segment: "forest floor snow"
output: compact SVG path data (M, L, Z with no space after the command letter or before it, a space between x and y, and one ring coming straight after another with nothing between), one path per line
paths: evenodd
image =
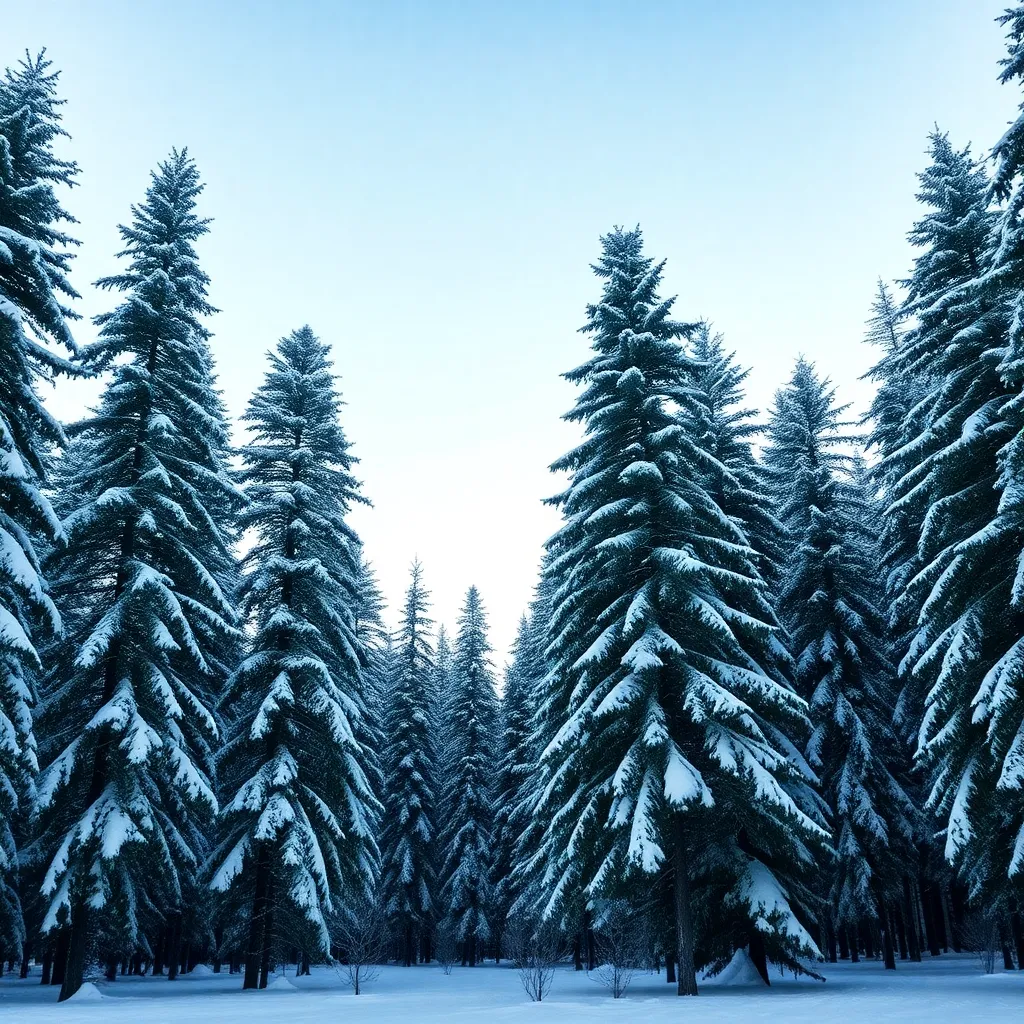
M170 982L163 978L120 978L114 983L93 980L98 994L57 1005L58 988L40 986L38 968L24 982L12 974L0 978L0 1020L31 1024L246 1024L328 1022L350 1024L592 1024L633 1024L679 1024L770 1021L774 1024L828 1024L851 1021L910 1024L982 1021L997 1023L1024 1020L1024 971L984 975L977 957L948 954L916 964L901 962L895 972L886 972L880 963L823 965L826 983L773 974L771 988L748 982L748 972L733 972L743 983L705 981L698 999L679 999L662 975L636 974L623 998L615 1001L592 975L559 968L549 995L542 1004L530 1003L515 971L506 965L454 969L449 977L437 966L384 967L357 998L341 975L331 968L316 968L310 977L296 978L289 969L286 982L261 992L242 992L240 975L198 973Z

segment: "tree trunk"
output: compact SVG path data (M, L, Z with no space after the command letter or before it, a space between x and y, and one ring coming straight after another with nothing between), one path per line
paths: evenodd
M915 905L913 889L909 876L904 875L903 882L904 906L904 914L909 957L912 962L921 962L921 945L917 909Z
M697 995L694 940L694 929L687 861L685 828L681 815L676 815L674 822L674 848L673 853L675 909L678 968L677 995L689 995Z
M859 963L859 936L855 927L848 930L848 939L851 963Z
M926 938L931 956L936 957L940 955L939 927L936 911L933 887L922 888L920 895L925 925Z
M30 941L26 940L23 944L22 949L22 955L19 976L22 980L28 977L32 946Z
M253 903L250 919L248 945L245 956L245 970L243 982L243 990L258 988L260 967L266 916L268 908L270 870L269 855L265 846L261 846L257 861Z
M943 889L940 893L939 897L942 916L942 923L944 934L944 940L943 944L944 952L949 952L950 944L955 952L960 953L959 944L953 931L950 918L949 903L947 892Z
M846 960L850 958L850 951L846 927L839 926L837 936L839 947L839 959Z
M49 985L51 982L51 973L53 962L53 948L52 943L47 943L43 956L42 963L42 968L41 985Z
M67 943L66 961L58 1001L66 1001L79 990L83 982L86 958L88 951L88 907L82 899L72 910L70 933Z
M1011 914L1010 921L1011 933L1016 952L1018 969L1024 970L1024 927L1022 923L1020 912L1015 912Z
M879 913L878 920L884 965L886 970L896 970L895 948L893 936L892 918L883 900L879 899L878 908Z
M827 957L829 963L837 963L837 938L835 930L831 921L827 921L825 926L826 932Z
M179 910L169 915L168 929L168 945L166 953L166 959L168 966L168 980L176 980L180 971L181 949L182 915Z
M573 940L573 955L574 971L583 971L582 952L580 933L578 931Z
M665 956L666 964L666 982L672 984L676 984L677 980L676 971L676 962L674 954L667 952Z
M761 932L755 927L750 930L749 935L748 954L753 964L766 985L770 985L770 979L768 971L767 953Z
M272 879L268 883L268 906L264 918L263 942L260 961L259 989L266 989L269 979L271 954L273 942Z

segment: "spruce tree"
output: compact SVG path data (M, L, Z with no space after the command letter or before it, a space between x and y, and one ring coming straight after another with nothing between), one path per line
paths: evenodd
M376 800L368 780L363 672L366 660L358 634L361 565L359 540L345 520L353 504L363 500L351 471L355 462L339 422L339 403L328 347L306 326L281 339L269 370L243 417L252 437L242 451L246 505L239 524L256 538L244 559L239 611L250 624L253 638L247 655L233 675L224 696L223 715L232 725L218 764L224 796L220 844L214 854L212 886L232 905L244 901L247 937L244 988L266 987L271 945L278 936L309 954L330 955L328 917L350 892L356 898L367 896L374 881L377 853L374 835Z
M72 369L54 346L76 352L68 321L74 315L65 303L76 295L67 278L72 240L61 227L73 219L62 207L53 186L73 186L78 167L53 155L53 142L61 135L57 74L42 54L27 59L0 79L0 872L0 958L19 956L26 936L18 890L16 826L23 824L30 810L38 758L31 714L36 700L36 675L41 668L37 646L60 629L60 619L42 575L38 545L60 539L59 521L40 488L45 481L48 449L64 440L61 427L45 409L37 390L57 372Z
M387 711L387 742L384 759L385 795L381 844L381 889L386 913L400 936L403 963L411 967L425 942L436 910L436 843L434 762L430 726L430 698L434 677L434 651L430 641L429 595L423 584L421 564L417 560L412 566L410 582L394 647L393 672Z
M450 812L443 837L442 899L457 940L462 944L462 962L475 966L481 946L491 938L490 915L492 907L493 785L496 765L493 756L497 711L485 612L476 587L469 587L461 613L451 666L453 686L451 707L452 747L450 766Z
M585 388L567 419L583 424L587 438L553 467L570 474L569 488L555 499L566 521L548 545L554 582L549 707L562 724L546 751L547 785L534 812L550 820L544 840L549 915L571 904L648 886L670 866L674 877L680 994L696 994L696 948L691 888L707 872L731 872L730 905L790 957L816 948L795 910L804 892L786 888L774 868L810 864L821 830L785 790L796 769L768 737L767 720L785 719L793 732L804 720L804 703L763 668L774 642L771 608L748 542L703 486L713 460L697 441L701 409L691 393L695 366L676 340L694 328L670 320L672 301L658 297L663 267L643 255L641 232L616 230L602 240L603 253L594 271L605 281L601 300L588 308L587 332L593 334L593 358L565 376Z
M918 671L932 684L920 743L926 760L934 769L931 802L947 821L947 857L960 866L975 894L983 898L993 914L1019 906L1024 867L1024 641L1024 558L1024 200L1024 101L1017 118L993 149L996 165L990 193L1001 204L994 221L992 243L981 273L966 287L953 292L953 300L975 315L973 323L953 338L955 345L977 359L974 409L966 403L950 419L963 426L964 441L945 462L950 484L955 473L971 484L991 478L991 451L996 450L998 504L992 514L993 493L971 500L971 510L945 529L941 574L930 577L934 584L922 611L922 642L915 650ZM1002 63L1001 82L1024 84L1024 5L1014 4L998 19L1007 31L1008 52Z
M915 808L903 789L901 749L891 729L893 668L889 662L884 618L878 607L880 595L872 584L877 564L877 513L855 475L852 457L842 449L854 440L843 433L842 408L836 405L833 391L801 358L788 385L776 394L765 461L772 478L789 543L779 602L780 613L792 639L798 692L808 701L813 729L806 751L809 762L819 772L823 794L831 810L836 856L830 889L833 920L838 926L855 929L861 920L878 916L886 941L887 966L894 967L889 904L902 898L902 876L915 836Z
M752 441L764 429L756 422L754 411L743 406L744 385L750 370L739 367L734 353L726 352L722 335L713 333L709 324L702 323L692 332L689 349L694 359L693 386L698 402L695 406L699 445L714 461L709 463L706 488L715 502L737 526L756 555L756 566L762 579L771 585L777 582L784 544L784 529L776 516L762 468L754 456Z
M85 366L113 374L95 412L68 430L74 441L62 467L60 505L67 545L55 553L49 570L66 632L52 652L38 727L45 767L40 779L41 829L37 847L49 865L42 888L48 904L43 930L71 929L61 999L76 992L89 951L115 955L145 947L144 930L179 914L202 855L206 824L217 805L212 788L212 759L219 735L209 698L222 684L226 658L239 638L228 583L232 552L213 515L234 500L235 491L221 456L226 446L226 425L209 411L217 406L203 317L214 311L206 299L207 279L197 261L194 244L208 229L194 211L202 186L188 153L175 151L154 173L143 204L133 208L132 225L120 228L129 265L123 273L100 281L100 286L126 294L116 309L97 318L98 339L82 351Z
M1013 509L1012 452L1015 387L1006 372L1012 323L1007 276L998 267L1008 235L990 210L988 180L967 149L956 151L943 134L932 135L932 164L921 176L920 201L928 208L909 236L921 250L907 285L907 308L915 317L892 367L912 377L922 390L909 425L909 440L881 464L892 483L886 493L888 518L918 537L897 604L896 621L914 623L912 638L901 665L900 715L916 723L918 760L929 776L928 806L940 816L946 859L955 864L978 896L988 887L1004 885L1013 859L1013 831L1007 818L1013 800L1000 782L1016 772L1011 740L1017 728L998 729L996 707L1012 709L1018 642L1024 628L1024 617L1016 606L1014 574L1023 541Z
M536 752L533 748L531 726L531 697L535 683L533 671L537 633L533 617L523 614L512 649L512 659L506 668L499 710L500 738L500 759L497 766L494 803L492 882L493 886L491 925L494 938L496 961L502 957L502 938L513 906L521 890L521 885L516 873L518 845L526 827L521 811L524 793L536 770Z

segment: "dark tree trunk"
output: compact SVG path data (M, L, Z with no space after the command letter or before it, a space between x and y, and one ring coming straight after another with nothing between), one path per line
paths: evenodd
M168 925L168 944L166 954L166 959L168 967L168 980L176 980L180 971L181 951L182 915L179 910L170 915Z
M893 931L891 915L885 903L879 898L878 910L879 912L878 923L885 970L896 970L895 945L893 939Z
M672 984L677 983L676 968L676 962L674 953L666 953L665 959L666 961L666 982Z
M1018 969L1024 970L1024 927L1022 923L1020 912L1013 912L1010 917L1010 922L1011 932L1016 952Z
M51 943L48 943L43 954L41 984L48 985L51 983L51 973L53 962L53 947Z
M674 821L674 844L673 855L675 910L678 968L677 995L697 995L695 959L694 928L687 860L685 827L681 816L677 815Z
M268 907L264 917L264 925L260 965L259 988L264 990L267 986L269 979L271 954L273 942L273 918L272 895L272 880L268 885Z
M32 946L30 941L23 942L21 963L19 977L23 979L28 977Z
M578 931L573 940L573 962L575 971L583 971L581 941L580 934Z
M1002 920L999 925L999 936L1003 959L1004 970L1011 971L1015 969L1009 939L1008 930Z
M870 960L874 958L874 944L872 930L870 922L865 922L861 921L858 929L863 938L863 946L866 959Z
M50 985L63 985L67 964L69 940L69 930L63 927L58 933L53 954L52 969L50 979Z
M903 879L903 915L905 922L907 944L909 957L912 962L921 962L921 944L919 930L917 909L915 905L913 887L909 876L905 875Z
M925 922L926 937L930 955L937 958L941 952L940 947L939 928L936 911L933 887L929 886L921 889L921 899L923 915Z
M828 962L833 963L837 963L837 938L836 933L831 921L827 921L825 926L826 932L826 941Z
M413 928L411 923L406 925L404 939L404 966L408 967L413 965L414 959L414 951Z
M846 928L841 926L838 930L837 936L839 947L839 956L841 960L846 960L850 958L850 950Z
M597 967L597 958L595 936L588 918L588 923L586 932L587 971L595 971Z
M858 963L860 959L859 954L859 937L856 928L850 928L848 932L848 939L851 963Z
M253 902L250 919L248 946L245 955L245 970L243 982L243 990L259 988L259 976L266 920L268 911L270 871L269 854L264 845L260 850L257 860Z
M748 955L766 985L770 985L770 980L768 970L767 954L762 934L757 928L752 928L749 933Z
M65 965L58 1001L65 1001L79 990L83 982L86 959L88 953L89 925L87 904L82 900L72 911L70 933L67 944L66 967Z

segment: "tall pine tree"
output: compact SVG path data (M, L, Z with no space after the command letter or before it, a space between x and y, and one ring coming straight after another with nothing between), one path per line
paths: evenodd
M451 667L453 686L451 713L453 745L450 761L450 813L443 837L442 897L445 911L451 921L456 939L462 944L462 961L472 966L477 961L481 945L491 937L493 830L493 787L496 764L493 757L497 712L485 613L477 588L469 587L461 613Z
M400 936L403 962L410 967L426 944L436 911L436 844L434 757L431 740L430 719L431 692L434 680L434 651L430 641L429 595L423 583L421 564L415 561L394 647L393 673L386 717L387 743L384 756L385 802L381 840L381 888L386 912Z
M86 366L113 372L96 412L70 429L74 440L62 471L61 509L67 542L51 563L54 592L66 622L62 643L53 650L39 724L45 768L40 780L41 831L38 850L46 858L44 931L71 929L61 999L77 991L89 952L116 956L145 946L144 929L179 914L203 853L204 830L217 804L211 787L213 752L219 736L209 697L221 687L228 654L238 638L229 585L230 543L212 514L233 500L235 491L222 457L227 427L210 411L217 407L203 317L212 312L193 244L208 230L194 209L202 188L195 165L185 152L175 151L154 174L144 202L133 210L132 225L120 228L129 268L99 285L126 294L120 305L97 319L99 339L82 351Z
M338 419L340 406L327 346L306 326L281 339L267 375L243 417L253 436L242 452L247 505L239 524L256 537L244 560L240 611L252 625L251 649L232 677L224 697L223 716L231 722L230 737L218 761L225 800L212 885L232 904L244 899L247 937L244 989L266 986L272 942L278 938L324 958L330 954L328 915L344 901L346 889L357 897L368 895L376 872L375 799L368 777L363 673L366 661L358 635L360 544L345 518L354 503L363 500L352 472L354 461Z
M17 956L26 937L17 884L16 824L23 823L29 813L38 761L31 714L36 697L35 674L41 669L37 645L60 628L60 620L41 572L38 543L59 539L60 523L40 488L45 480L48 448L63 441L63 432L39 399L38 386L69 366L53 345L75 352L68 321L73 315L65 302L76 295L67 278L71 239L61 227L73 218L63 209L53 186L72 186L78 167L53 155L53 143L62 134L56 75L42 54L27 59L0 79L0 958Z
M804 703L762 667L773 644L772 613L751 547L704 487L712 457L699 446L692 383L695 365L675 340L693 329L669 319L672 303L658 295L663 266L643 256L641 232L616 230L602 240L603 253L594 271L605 281L601 300L589 308L585 331L593 335L593 358L566 376L585 388L567 418L583 424L587 439L553 467L570 474L569 488L556 499L566 522L549 544L554 591L549 651L553 663L548 703L562 725L547 750L548 780L534 813L550 817L544 844L549 914L573 902L614 894L623 884L646 888L669 867L673 871L680 994L696 994L696 947L691 888L708 871L733 873L729 902L791 956L816 948L794 910L802 893L786 889L774 867L811 863L820 830L785 790L796 769L772 743L763 722L776 717L803 722Z
M806 361L800 359L788 385L777 393L765 455L789 541L780 597L780 614L792 638L798 691L808 700L813 728L806 755L821 777L822 790L832 812L836 859L829 893L835 925L856 929L861 920L878 917L885 938L887 966L894 967L890 904L901 899L903 870L915 838L915 810L900 781L903 753L891 729L893 669L889 662L885 624L872 581L877 560L875 511L853 473L855 466L842 445L849 444L833 392Z

